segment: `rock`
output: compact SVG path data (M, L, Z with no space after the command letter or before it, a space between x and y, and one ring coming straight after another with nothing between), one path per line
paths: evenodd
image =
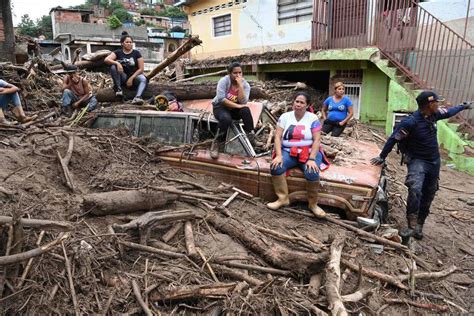
M460 273L455 273L448 276L447 280L454 283L461 285L465 285L468 286L474 283L474 280L467 275L468 274Z

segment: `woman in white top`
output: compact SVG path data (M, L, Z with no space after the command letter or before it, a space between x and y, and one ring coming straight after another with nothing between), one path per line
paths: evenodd
M275 134L274 151L274 158L271 164L272 181L278 200L266 205L271 209L275 210L283 206L289 205L288 190L286 179L286 171L297 166L302 170L307 181L308 203L310 208L317 217L325 217L325 212L317 206L318 193L319 187L319 173L323 157L320 151L320 147L321 125L317 116L307 110L310 104L310 96L304 92L300 92L296 94L293 104L293 111L285 113L279 118Z

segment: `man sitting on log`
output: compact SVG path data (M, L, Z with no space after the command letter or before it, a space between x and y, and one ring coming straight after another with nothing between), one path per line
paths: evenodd
M10 122L6 120L4 113L8 109L8 105L11 103L13 106L12 111L16 118L20 123L25 123L33 120L37 117L35 116L30 117L25 115L21 103L19 93L20 89L14 85L0 79L0 124L10 124Z
M92 93L90 86L87 80L79 75L77 66L73 65L65 66L65 71L66 75L63 80L63 84L62 91L63 89L62 102L62 109L63 113L70 115L73 109L77 109L85 105L87 107L87 111L92 111L96 108L97 104L97 99Z

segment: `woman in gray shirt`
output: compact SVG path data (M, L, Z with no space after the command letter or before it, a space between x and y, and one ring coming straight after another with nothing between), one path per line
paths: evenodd
M250 92L250 86L247 81L243 78L241 65L237 62L232 62L227 68L228 74L219 80L216 91L216 95L212 102L213 106L213 112L214 116L219 122L215 140L211 148L211 155L214 159L218 157L217 139L220 135L220 133L225 133L232 122L232 120L237 120L242 119L244 124L244 129L247 134L251 134L254 130L253 119L249 107L246 105L248 101Z

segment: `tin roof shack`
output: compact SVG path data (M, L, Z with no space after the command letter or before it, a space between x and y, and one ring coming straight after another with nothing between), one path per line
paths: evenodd
M0 2L0 61L6 61L15 62L14 52L15 48L15 41L11 9L10 0L4 0Z

